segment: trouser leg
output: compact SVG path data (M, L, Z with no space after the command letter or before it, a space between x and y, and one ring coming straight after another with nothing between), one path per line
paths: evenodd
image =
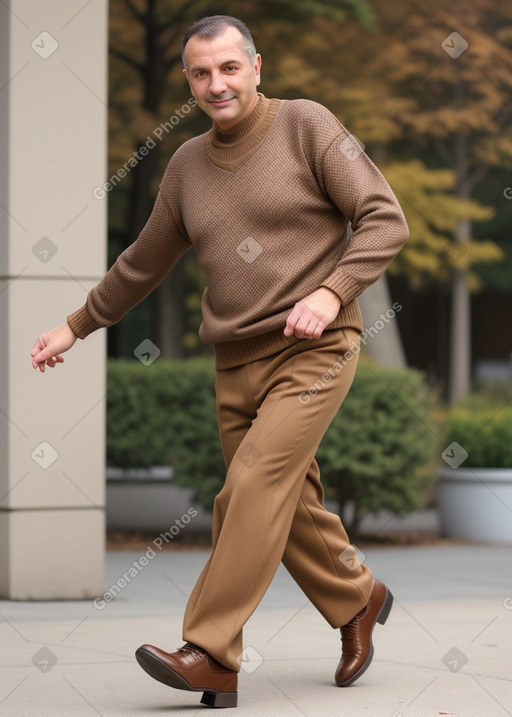
M339 517L326 509L323 504L323 490L320 480L320 473L317 463L313 461L308 472L295 513L282 561L289 572L311 601L332 627L337 628L348 623L368 602L374 581L369 567L359 562L355 549L351 544Z
M371 587L371 574L364 565L351 572L336 557L349 544L339 521L321 506L319 477L313 461L319 442L349 389L355 370L356 358L340 366L340 358L356 335L352 330L325 332L321 339L301 342L272 357L218 373L217 382L220 430L228 468L225 484L214 505L212 554L199 579L188 602L184 623L184 639L204 648L220 662L233 669L239 670L237 659L242 651L242 628L262 598L282 558L307 595L334 626L345 623L366 604ZM321 387L307 404L298 398L330 371L331 379L322 382Z

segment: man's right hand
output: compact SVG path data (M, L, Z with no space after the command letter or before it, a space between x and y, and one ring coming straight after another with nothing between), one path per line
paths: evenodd
M39 368L40 372L44 373L46 365L52 368L59 363L65 361L60 354L68 350L73 346L77 339L68 323L66 323L61 326L41 335L37 340L31 352L32 360L32 365L34 369Z

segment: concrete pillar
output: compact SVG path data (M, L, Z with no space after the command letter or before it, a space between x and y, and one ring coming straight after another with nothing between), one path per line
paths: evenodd
M30 366L30 352L37 335L64 322L71 311L83 304L87 291L104 275L106 263L106 202L94 199L92 192L106 177L107 52L107 0L3 0L0 9L0 597L15 599L87 598L103 592L104 538L104 476L105 332L97 332L66 354L65 363L42 375Z

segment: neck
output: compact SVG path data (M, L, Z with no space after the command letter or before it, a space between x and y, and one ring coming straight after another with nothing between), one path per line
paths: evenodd
M221 125L217 122L213 122L213 126L215 127L217 131L221 133L225 133L229 132L233 129L252 113L261 98L261 94L256 93L250 106L246 111L245 114L234 122L226 125Z
M281 100L274 99L270 100L260 93L258 93L256 102L251 112L230 129L224 131L215 123L206 138L206 152L210 160L220 168L230 171L234 171L252 156L264 140L276 117Z
M214 122L212 128L215 142L224 145L233 143L241 140L258 128L264 118L269 102L261 93L257 93L255 100L249 113L230 128L223 128Z

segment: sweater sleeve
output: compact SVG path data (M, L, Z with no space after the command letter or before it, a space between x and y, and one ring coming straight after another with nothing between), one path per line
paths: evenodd
M98 328L111 326L119 321L136 305L152 292L161 282L178 260L192 246L184 230L181 230L175 220L169 204L162 193L163 188L162 184L149 219L136 241L127 248L117 259L100 283L88 293L86 303L67 318L68 323L76 336L82 339Z
M329 131L316 138L316 151L313 159L317 180L322 190L352 225L352 234L334 269L321 284L331 289L340 297L343 306L347 305L380 277L408 239L409 232L403 212L387 181L352 136L335 117L322 108L330 116ZM326 149L325 136L331 140ZM323 120L327 124L328 120L324 114Z

